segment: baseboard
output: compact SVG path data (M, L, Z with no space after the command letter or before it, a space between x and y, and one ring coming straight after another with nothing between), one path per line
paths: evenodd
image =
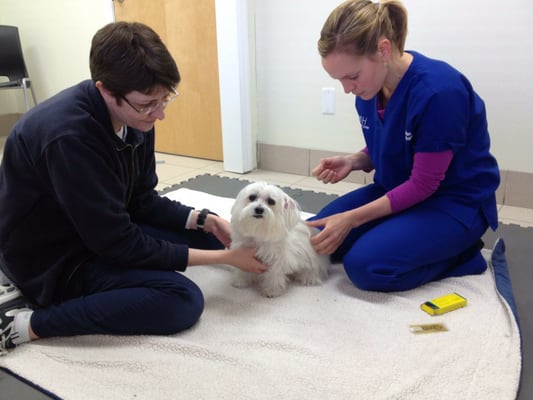
M307 149L285 146L258 143L258 168L266 170L300 175L311 176L312 169L317 165L320 158L336 155L345 154L345 153ZM501 170L501 182L496 194L498 204L533 209L533 173L505 170ZM368 174L358 171L353 173L345 180L347 181L359 184L366 184L372 182L372 174Z

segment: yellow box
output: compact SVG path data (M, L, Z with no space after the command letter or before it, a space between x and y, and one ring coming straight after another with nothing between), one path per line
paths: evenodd
M421 309L431 315L440 315L454 310L463 307L467 306L467 299L460 295L456 293L451 293L446 295L436 298L426 302L421 305Z

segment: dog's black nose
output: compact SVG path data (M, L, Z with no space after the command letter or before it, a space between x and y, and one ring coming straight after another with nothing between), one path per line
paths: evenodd
M259 215L263 214L264 210L262 207L257 207L253 210L256 212L254 213Z

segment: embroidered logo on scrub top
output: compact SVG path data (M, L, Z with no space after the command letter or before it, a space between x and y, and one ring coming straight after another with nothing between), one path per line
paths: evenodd
M361 116L359 117L361 126L363 130L367 130L371 128L367 125L368 118L363 116Z
M410 132L406 131L405 134L405 141L409 142L410 141L412 140L413 136L414 135Z

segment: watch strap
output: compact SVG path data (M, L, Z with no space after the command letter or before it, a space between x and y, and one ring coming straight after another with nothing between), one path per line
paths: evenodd
M197 219L197 229L200 233L201 232L205 233L205 223L207 215L211 212L208 209L204 208L199 213Z

